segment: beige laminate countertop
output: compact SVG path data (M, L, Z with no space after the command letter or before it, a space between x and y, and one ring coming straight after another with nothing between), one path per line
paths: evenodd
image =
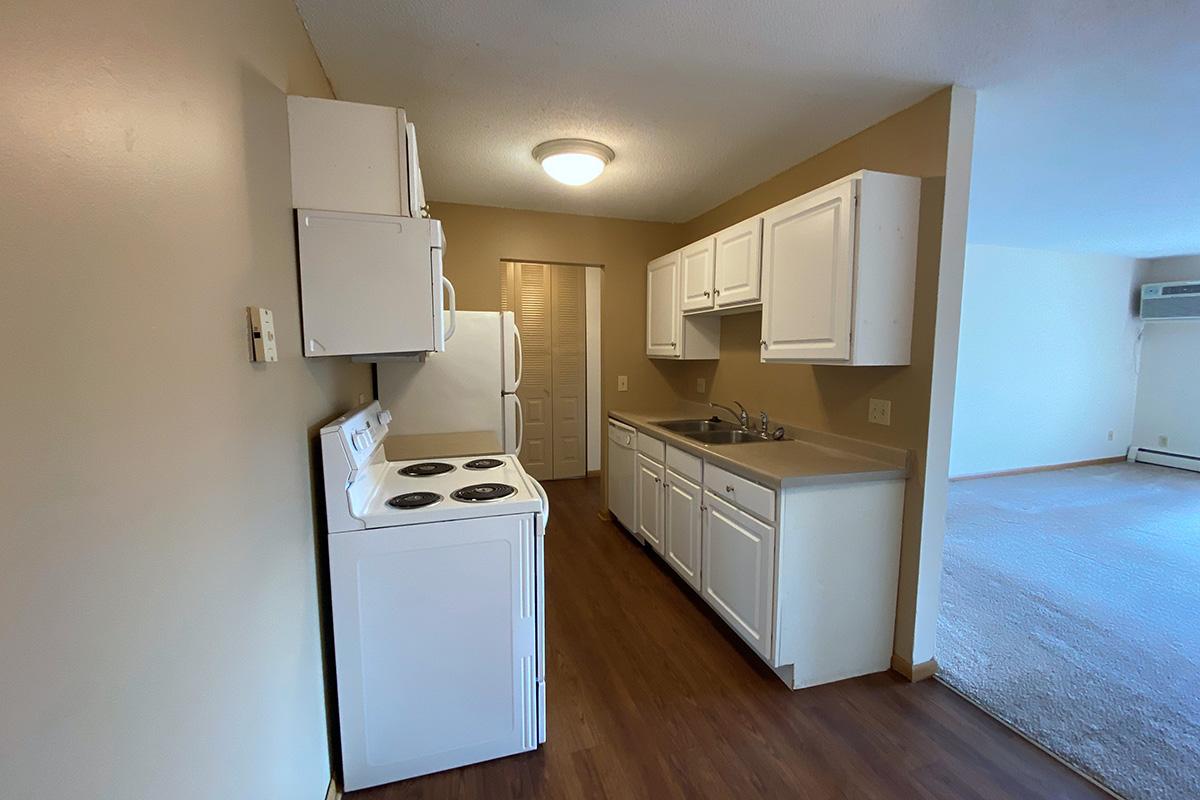
M489 431L474 431L440 434L416 434L387 436L384 441L385 454L389 461L397 461L491 455L504 452L496 433Z
M656 422L677 419L707 418L712 415L687 410L653 414L609 410L609 416L680 449L701 457L721 467L777 488L787 488L814 484L904 479L908 476L908 455L906 451L803 429L788 428L788 435L798 437L792 440L716 445L704 444L658 426Z

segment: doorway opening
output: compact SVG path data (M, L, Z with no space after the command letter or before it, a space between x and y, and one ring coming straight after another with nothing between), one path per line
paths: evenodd
M522 343L521 379L517 394L521 409L521 443L519 458L525 469L537 480L581 478L600 469L600 285L602 270L599 266L504 259L501 263L500 310L513 312Z

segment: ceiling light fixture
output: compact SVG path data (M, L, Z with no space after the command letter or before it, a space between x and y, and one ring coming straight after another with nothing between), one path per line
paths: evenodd
M541 164L546 173L559 182L573 186L580 186L589 183L599 176L605 168L615 157L614 151L602 143L584 139L556 139L538 144L532 151L533 158Z

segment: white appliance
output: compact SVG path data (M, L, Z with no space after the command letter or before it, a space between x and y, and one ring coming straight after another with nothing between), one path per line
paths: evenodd
M390 414L375 401L330 423L320 431L329 533L329 563L344 789L350 791L535 749L545 740L544 535L550 509L545 493L512 456L443 459L436 462L387 462L381 445L389 430Z
M636 516L636 432L632 427L616 421L610 418L608 424L608 503L610 511L625 528L636 536L638 528Z
M440 221L430 219L298 208L296 212L304 356L387 355L443 351L455 327L455 296L452 284L443 276L442 263L445 242ZM443 289L448 296L448 313L442 310Z
M1200 281L1177 281L1145 284L1141 288L1140 316L1144 320L1167 320L1200 319Z
M392 434L417 434L494 431L505 453L519 454L524 420L520 402L515 393L520 383L523 362L520 335L512 312L461 312L457 312L454 338L441 353L432 353L422 362L380 362L377 367L378 394L383 408L392 413Z

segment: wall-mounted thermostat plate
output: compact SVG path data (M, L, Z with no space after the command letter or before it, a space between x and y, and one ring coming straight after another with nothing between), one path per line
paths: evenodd
M250 332L252 343L252 361L257 362L278 362L277 346L273 322L273 314L269 309L256 307L249 307Z

